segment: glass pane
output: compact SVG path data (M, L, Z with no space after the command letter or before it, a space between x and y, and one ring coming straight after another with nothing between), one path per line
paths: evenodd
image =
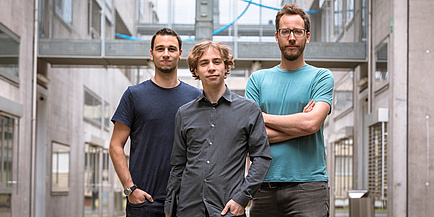
M72 24L72 0L57 0L55 3L55 11L58 16L62 18L62 20L68 24Z
M378 47L376 50L375 57L375 76L374 74L375 81L374 86L375 84L375 90L377 90L384 86L388 81L388 69L387 64L388 66L388 48L387 41L383 41Z
M89 145L85 145L85 173L84 204L84 210L86 216L91 216L98 213L100 205L100 200L99 196L101 191L101 184L100 175L101 171L100 164L100 155L101 149L97 147Z
M334 99L334 107L335 111L334 115L336 116L340 114L353 106L353 72L349 72L344 78L337 83L335 88L333 101Z
M104 112L104 126L108 128L109 126L110 128L110 115L111 117L110 111L110 107L108 103L106 102L105 101Z
M11 80L15 82L19 82L19 50L20 44L17 39L15 39L9 31L0 25L0 74Z
M65 192L69 191L69 177L70 173L69 169L70 167L70 148L69 146L56 143L52 143L52 191L55 192Z
M10 217L12 216L11 212L11 194L0 194L0 217Z
M1 164L0 173L0 187L11 187L13 182L12 174L13 162L13 150L14 120L8 117L0 116L0 166Z
M84 103L84 116L86 119L91 121L96 124L101 125L102 111L102 101L89 92L85 90Z

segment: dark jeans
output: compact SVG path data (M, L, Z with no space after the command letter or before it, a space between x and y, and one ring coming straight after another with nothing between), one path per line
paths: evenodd
M329 216L329 206L330 200L328 182L307 182L305 183L263 183L260 189L256 194L252 202L252 205L250 209L250 217L325 217Z
M145 202L138 204L134 204L130 203L127 199L126 216L127 217L165 217L164 210L164 202L156 201L152 203L146 200Z

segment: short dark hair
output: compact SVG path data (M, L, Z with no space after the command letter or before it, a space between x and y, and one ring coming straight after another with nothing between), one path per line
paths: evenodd
M225 65L225 70L226 70L225 74L226 76L230 74L230 70L234 65L234 58L230 53L230 48L227 46L219 42L208 41L204 41L195 45L188 55L187 60L188 65L193 77L196 79L200 79L199 78L195 73L196 68L197 70L199 60L205 52L207 49L211 47L216 49L219 53Z
M180 51L182 47L182 40L180 36L173 30L169 28L163 28L159 30L153 35L151 42L151 50L153 50L154 46L155 39L157 35L168 35L175 36L177 38L179 46Z
M289 15L300 15L303 20L304 20L305 28L307 32L310 32L310 20L309 15L303 10L305 9L300 8L297 4L293 3L291 4L287 4L277 13L275 21L276 29L276 31L278 31L280 26L280 20L282 16L286 14Z

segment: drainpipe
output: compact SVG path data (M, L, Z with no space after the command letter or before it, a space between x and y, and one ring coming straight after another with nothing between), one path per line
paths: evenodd
M32 79L32 103L31 126L31 174L30 181L31 179L30 194L30 217L34 217L35 213L35 166L36 158L35 160L36 144L36 122L37 86L37 65L38 43L38 0L34 0L34 23L33 48L33 57L32 70L33 74Z

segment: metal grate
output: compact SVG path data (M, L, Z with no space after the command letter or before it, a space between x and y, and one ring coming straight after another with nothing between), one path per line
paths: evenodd
M377 201L381 201L384 208L387 201L387 123L382 122L376 124L369 127L369 142L368 181L368 186L370 195Z
M343 199L347 198L349 188L352 189L352 170L353 146L352 141L353 141L352 137L342 139L335 143L335 197L339 199Z

